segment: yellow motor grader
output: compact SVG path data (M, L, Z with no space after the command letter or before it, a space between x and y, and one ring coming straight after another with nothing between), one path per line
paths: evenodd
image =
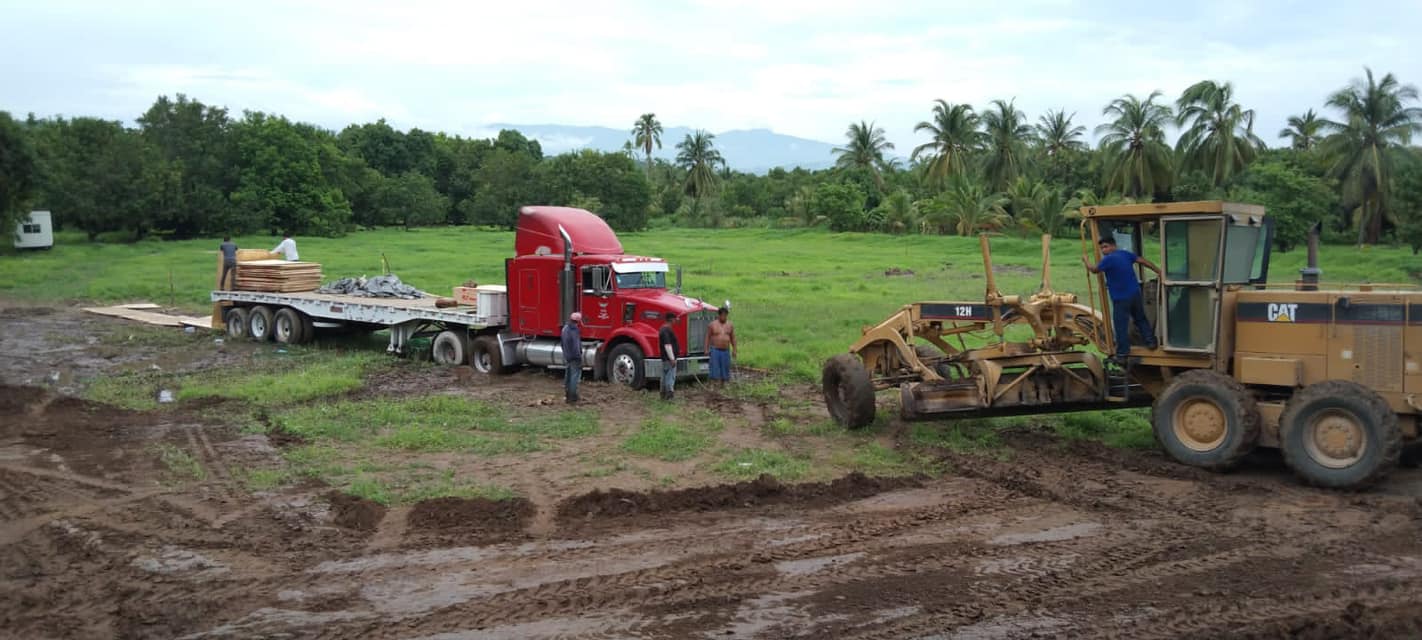
M1162 266L1159 276L1137 266L1154 340L1137 335L1130 352L1121 367L1107 361L1117 342L1131 337L1114 335L1104 275L1088 276L1085 297L1054 291L1050 285L1049 237L1043 237L1041 290L1027 296L1003 295L996 286L987 236L980 237L987 291L982 302L913 302L870 328L844 353L828 359L823 370L823 393L830 413L839 424L858 429L874 421L877 392L896 388L903 419L998 416L1151 406L1154 436L1167 453L1182 463L1215 470L1230 469L1256 447L1280 447L1289 466L1308 483L1335 488L1363 487L1379 479L1397 464L1404 446L1417 440L1422 404L1422 293L1407 285L1320 285L1315 236L1310 239L1309 262L1299 281L1281 288L1267 285L1273 225L1262 206L1208 201L1179 203L1082 207L1082 255L1095 264L1100 258L1098 241L1103 237Z

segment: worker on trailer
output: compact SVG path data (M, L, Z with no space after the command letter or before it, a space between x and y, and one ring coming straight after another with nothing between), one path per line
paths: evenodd
M582 319L581 313L575 312L570 315L561 332L561 343L565 364L565 401L569 404L576 404L579 400L579 387L582 370L582 353L583 349L580 332L580 326Z
M286 261L297 261L299 258L294 239L288 233L283 235L284 239L272 250L272 253L281 253Z
M1146 347L1153 350L1158 346L1154 331L1145 314L1141 287L1134 269L1134 264L1140 264L1159 275L1161 270L1149 261L1127 250L1117 248L1114 236L1104 236L1099 241L1099 249L1103 256L1099 264L1092 266L1083 255L1083 264L1091 273L1105 273L1107 290L1112 303L1112 315L1116 346L1116 352L1113 361L1124 367L1130 347L1129 328L1133 320L1140 335L1147 341Z
M219 280L219 289L228 290L235 289L235 279L237 267L237 252L238 248L236 244L232 242L230 236L225 236L219 247L223 258L223 267L221 276ZM232 282L229 288L229 272L232 276Z

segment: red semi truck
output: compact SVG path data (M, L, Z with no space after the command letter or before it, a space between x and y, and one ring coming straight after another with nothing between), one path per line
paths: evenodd
M213 290L210 299L223 305L222 320L230 336L290 343L308 342L319 329L346 327L390 330L390 352L404 353L412 337L433 335L432 358L445 365L467 364L484 373L505 373L524 365L561 368L566 364L558 335L567 317L576 310L583 314L584 367L596 377L638 387L660 378L663 364L657 354L658 332L667 311L679 316L674 328L679 341L678 377L706 374L709 360L703 348L707 327L718 309L697 299L680 295L680 270L673 288L668 288L669 265L664 259L626 254L613 230L598 216L579 208L531 206L520 209L515 241L515 256L505 260L506 286L479 286L475 307L437 308L432 298L408 300L360 297L336 294Z

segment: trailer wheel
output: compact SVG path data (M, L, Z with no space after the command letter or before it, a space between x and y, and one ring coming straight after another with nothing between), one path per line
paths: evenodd
M250 309L248 321L248 334L254 341L263 342L270 340L273 334L274 314L270 306L260 305Z
M824 366L822 373L823 394L829 413L840 425L853 429L861 428L873 422L875 411L875 391L868 371L859 357L849 352L831 357Z
M247 309L240 307L232 307L225 313L224 320L228 337L234 340L242 338L247 335L248 327L248 313Z
M315 330L314 321L308 314L297 312L302 324L302 343L308 343L314 341L316 335Z
M1212 470L1225 470L1237 465L1256 445L1259 433L1260 416L1255 400L1242 384L1230 377L1212 370L1199 369L1186 372L1175 378L1156 400L1152 409L1152 422L1155 438L1170 456L1181 463Z
M1348 380L1329 380L1308 386L1289 400L1280 419L1281 448L1286 464L1308 483L1327 488L1362 488L1381 480L1398 463L1402 448L1402 437L1396 414L1378 394L1363 385Z
M275 312L271 332L276 342L283 344L302 344L305 340L304 327L299 313L292 309L283 307Z
M439 333L435 338L432 344L432 352L434 361L440 365L451 366L463 365L466 361L466 337L450 330L446 330Z
M607 360L607 377L612 382L625 385L638 389L644 388L646 384L644 358L640 348L635 343L625 342L614 347L609 353Z
M513 368L504 366L502 359L502 354L499 343L496 337L492 335L484 335L476 338L472 341L469 358L469 363L477 372L489 374L502 374L510 372Z

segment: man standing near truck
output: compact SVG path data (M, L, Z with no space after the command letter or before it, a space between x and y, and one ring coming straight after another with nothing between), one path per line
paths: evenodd
M733 325L728 319L728 307L722 306L718 311L716 320L709 324L706 336L705 350L710 356L710 364L709 378L723 386L730 378L732 358L738 357L736 340Z
M230 290L235 289L235 279L237 267L237 245L231 241L230 236L225 236L220 246L220 250L223 257L223 264L222 273L219 280L218 288L222 290ZM229 273L231 274L233 280L230 288L228 283Z
M1099 240L1099 248L1103 256L1099 264L1092 266L1083 255L1083 263L1091 273L1105 273L1108 294L1111 300L1113 325L1115 335L1116 351L1113 361L1120 366L1125 366L1130 347L1129 328L1133 320L1148 349L1158 348L1154 331L1145 314L1141 288L1134 268L1134 264L1140 264L1160 275L1160 269L1149 261L1127 250L1117 248L1115 237L1107 236Z
M679 347L673 327L677 317L673 312L667 312L664 317L664 323L659 331L659 347L663 368L661 383L661 396L663 400L673 400L676 377L677 354Z
M565 402L573 405L579 401L579 387L582 369L582 354L583 350L580 332L580 324L583 318L579 312L575 312L570 315L567 323L563 326L561 336L561 346L565 363Z

